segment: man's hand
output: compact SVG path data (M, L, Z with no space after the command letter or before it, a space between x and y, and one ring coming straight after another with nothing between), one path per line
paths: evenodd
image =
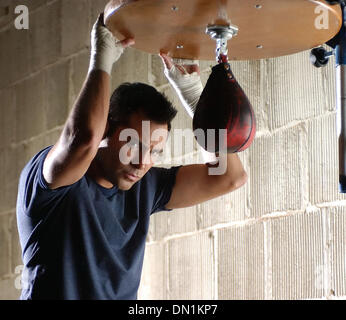
M203 90L203 86L201 82L199 64L197 60L177 59L173 59L164 53L160 53L164 66L164 72L166 76L170 83L177 93L183 105L190 116L193 117L195 109Z
M118 41L113 35L106 27L103 22L104 18L103 12L101 13L93 27L91 34L91 58L90 62L89 73L94 70L102 70L106 72L110 75L112 70L113 64L119 59L123 52L125 48L130 46L134 44L134 39L130 38L122 41Z
M171 85L175 90L183 105L190 117L193 118L199 99L203 91L203 86L200 77L199 60L177 59L173 59L164 53L160 53L164 66L164 72ZM204 149L200 148L203 159L205 163L215 163L216 159L215 154L208 152Z

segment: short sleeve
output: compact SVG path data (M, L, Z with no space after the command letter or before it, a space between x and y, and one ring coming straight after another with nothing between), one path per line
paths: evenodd
M17 203L17 211L22 212L31 217L38 217L45 213L41 210L44 206L62 196L69 188L69 186L60 189L50 190L43 176L43 165L47 155L52 146L42 150L31 159L22 170L19 181Z
M172 209L167 209L165 206L169 201L171 197L172 191L175 184L176 176L177 172L181 166L177 166L169 169L163 168L151 168L151 185L156 187L153 206L151 214L162 211L172 211Z

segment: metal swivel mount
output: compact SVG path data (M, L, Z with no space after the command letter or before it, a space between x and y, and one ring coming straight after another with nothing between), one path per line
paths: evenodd
M313 65L318 68L323 67L327 65L331 56L335 55L335 50L329 51L328 51L323 47L316 47L318 48L313 48L310 53L310 60Z
M239 30L237 26L230 24L226 25L208 25L206 29L206 33L211 36L212 39L216 40L217 43L216 48L216 60L220 63L229 61L228 60L227 54L228 56L227 41L229 40L238 34L238 30Z

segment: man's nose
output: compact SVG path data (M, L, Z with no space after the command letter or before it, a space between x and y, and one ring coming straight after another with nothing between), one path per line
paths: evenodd
M131 162L132 165L139 169L143 169L143 168L151 163L151 157L150 150L145 151L147 152L140 152L138 156L132 161Z

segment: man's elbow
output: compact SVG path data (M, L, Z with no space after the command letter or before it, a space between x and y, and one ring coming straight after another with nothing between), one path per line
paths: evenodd
M248 179L248 175L247 175L246 171L242 171L237 177L233 179L229 182L228 191L229 192L231 192L237 189L238 189L247 183Z

